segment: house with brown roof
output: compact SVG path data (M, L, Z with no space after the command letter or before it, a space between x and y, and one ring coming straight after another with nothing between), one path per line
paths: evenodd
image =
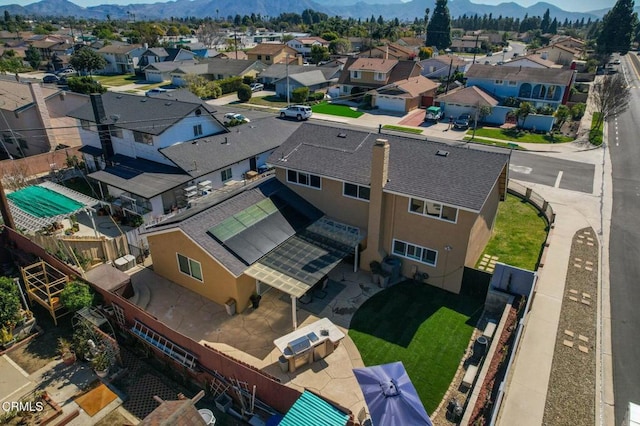
M4 118L0 123L0 158L20 158L52 151L61 144L68 146L80 146L81 142L78 129L75 128L75 121L66 116L68 112L73 110L84 104L87 100L87 96L76 93L63 91L54 86L42 86L38 83L30 83L17 82L12 76L11 79L0 79L0 112Z
M425 46L425 37L400 37L396 42L397 44L410 49L416 51L420 48Z
M546 52L539 53L534 53L523 56L518 57L508 62L506 62L501 66L513 67L517 67L546 68L562 68L562 65L557 64L547 59L548 57Z
M372 106L384 110L403 113L403 114L417 108L431 106L435 97L437 88L440 84L419 75L407 79L401 80L379 88L372 92Z
M133 74L138 65L142 54L149 49L139 44L135 44L131 45L127 44L110 44L96 51L107 61L107 64L103 70L104 73L121 74Z
M500 124L504 124L504 117L500 117L496 113L495 122L491 120L495 118L490 114L486 116L481 116L482 107L489 107L493 113L493 109L499 105L499 101L481 88L477 86L469 86L450 91L437 97L436 101L442 109L445 117L457 117L463 114L470 114L476 121L481 122Z
M438 55L418 62L422 68L421 75L428 78L435 79L442 79L459 71L464 73L470 64L463 59L455 55Z
M416 56L416 52L410 48L402 46L396 43L388 43L382 46L375 46L368 50L364 51L359 54L359 57L368 58L394 59L399 60L413 60Z
M306 37L300 37L287 41L285 44L294 49L299 53L303 55L303 57L307 58L311 56L311 50L313 46L318 46L328 48L330 42L318 36L308 36Z
M486 35L474 36L465 36L458 38L453 39L451 44L450 49L455 52L474 52L475 49L480 49L483 42L488 43L489 39Z
M420 75L422 68L417 62L413 61L373 58L353 57L348 59L338 81L340 96L347 96L383 87L396 82Z
M560 65L567 66L571 65L571 63L579 58L580 54L580 50L562 45L562 44L557 43L555 44L539 48L533 51L535 53L539 53L542 57L546 57L546 59Z
M273 43L261 43L246 52L249 61L260 61L266 65L270 65L278 63L285 63L302 65L303 61L302 57L296 50L285 44Z

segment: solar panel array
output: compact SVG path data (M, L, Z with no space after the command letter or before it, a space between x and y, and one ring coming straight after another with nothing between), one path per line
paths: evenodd
M222 242L226 241L264 219L268 216L278 211L272 200L267 198L251 206L228 218L219 224L209 229L209 233Z

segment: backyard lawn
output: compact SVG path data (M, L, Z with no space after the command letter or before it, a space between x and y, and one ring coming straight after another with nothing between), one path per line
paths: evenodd
M126 74L124 75L94 75L93 78L98 81L105 86L121 86L129 84L133 84L144 80L137 76L133 74Z
M287 106L286 98L285 100L275 95L267 95L269 96L257 97L253 97L247 102L250 104L268 106L276 108L283 108Z
M535 271L548 231L547 222L532 205L524 202L514 195L508 194L507 199L499 205L498 213L493 234L483 253L499 257L498 261L517 267Z
M478 137L483 137L515 142L532 143L561 143L574 141L574 138L561 135L557 135L552 138L547 134L540 134L524 132L519 132L514 129L505 129L480 127L480 128L476 129L475 136ZM474 132L468 129L467 134L470 135Z
M415 134L422 134L424 130L420 129L394 125L383 125L382 128L386 130L390 130L395 131L408 133Z
M357 118L363 115L363 113L359 111L354 110L350 107L346 105L333 104L324 102L312 106L312 112L317 113L353 118Z
M422 284L412 281L407 281L391 287L373 296L363 304L353 316L350 326L349 335L357 347L366 366L402 361L428 413L433 413L444 396L455 374L469 342L474 328L484 305L484 299L476 299L463 295L456 295L429 285Z

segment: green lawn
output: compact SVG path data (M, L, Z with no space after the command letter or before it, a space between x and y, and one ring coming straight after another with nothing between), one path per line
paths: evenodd
M515 129L505 129L480 127L480 128L476 129L475 137L483 137L515 142L534 143L560 143L573 141L575 138L559 135L557 135L552 138L546 134L538 134L523 132L519 132ZM466 133L470 135L474 132L470 130Z
M114 75L110 76L102 75L96 75L92 77L99 82L105 86L121 86L135 83L140 82L145 80L133 74L126 74L124 75Z
M350 107L346 105L333 104L324 102L312 106L312 112L317 113L353 118L357 118L363 115L363 113L359 111L354 110Z
M253 97L247 102L250 104L268 106L276 108L282 108L287 106L286 100L274 95L268 95L270 96L257 97Z
M484 300L476 299L461 295L456 295L429 285L419 284L413 281L407 281L391 287L375 295L366 301L353 316L350 326L349 335L357 347L366 366L402 361L428 413L433 413L444 396L456 372L472 334L475 325L483 308Z
M604 123L602 121L598 126L597 123L600 119L601 113L599 112L594 112L592 118L592 122L589 135L589 139L590 143L598 146L602 144L603 134L603 127Z
M423 130L422 129L412 128L394 125L383 125L382 128L388 130L396 131L415 134L422 134Z
M520 146L516 143L508 142L500 142L482 138L478 137L473 138L473 139L469 136L464 136L463 140L474 143L487 145L500 147L510 149L518 150L522 150L526 151L526 148Z
M493 234L483 253L499 257L498 261L517 267L535 271L548 231L547 222L532 205L524 202L516 196L509 194L504 202L500 203Z

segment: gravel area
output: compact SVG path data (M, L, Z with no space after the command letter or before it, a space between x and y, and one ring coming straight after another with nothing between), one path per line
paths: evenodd
M566 425L586 425L595 423L595 407L597 308L598 265L599 253L597 237L592 228L586 228L577 232L574 236L571 249L564 294L560 317L543 421L543 425L561 426Z

